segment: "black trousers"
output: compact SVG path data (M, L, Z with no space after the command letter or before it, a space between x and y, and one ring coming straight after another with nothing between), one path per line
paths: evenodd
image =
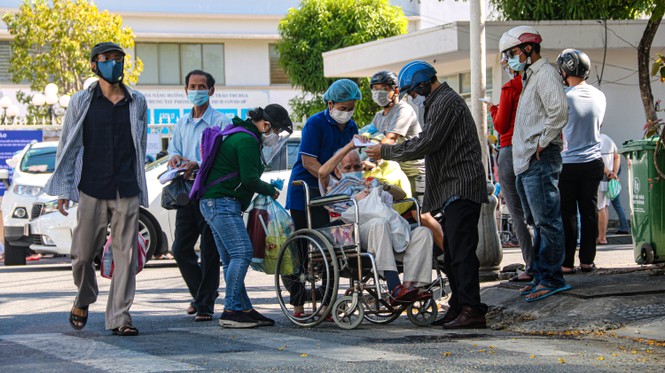
M580 246L579 255L581 264L593 264L596 254L596 241L598 233L598 217L597 200L598 186L604 175L604 164L601 158L590 162L570 164L563 164L562 171L559 178L559 186L561 201L561 212L564 231L565 257L563 267L573 268L574 264L578 230L577 219L578 208L580 215Z
M175 236L172 251L183 278L194 300L191 304L196 308L198 313L205 313L212 314L214 310L214 304L217 297L220 280L220 257L210 228L201 214L197 203L192 203L186 207L178 209L176 213ZM199 257L193 249L200 235L201 239L200 245L201 263L199 266Z
M449 302L451 309L460 311L463 306L470 306L485 314L488 307L480 301L479 270L480 264L476 252L479 240L478 226L481 204L465 199L458 199L447 206L440 221L444 234L444 262L443 267L451 287L451 296Z
M294 306L303 306L306 300L306 292L301 282L297 281L295 276L282 276L282 279L285 285L289 289L290 299L289 303ZM316 229L324 226L330 223L329 213L324 207L319 207L311 209L311 216L312 228ZM294 225L296 230L307 228L307 218L306 211L302 210L290 210L290 214L294 221ZM297 261L304 267L306 265L306 261L304 260L307 256L307 251L306 247L298 247L299 252L298 255L301 259ZM320 196L318 193L312 193L312 197ZM304 272L304 268L300 269Z

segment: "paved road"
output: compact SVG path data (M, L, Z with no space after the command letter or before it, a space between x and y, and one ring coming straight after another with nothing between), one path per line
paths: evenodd
M272 278L255 272L250 272L248 289L257 309L277 320L277 326L240 331L220 328L215 322L197 324L184 311L188 304L188 295L178 270L171 261L152 262L138 277L138 290L133 310L134 324L141 330L141 337L115 337L103 329L103 313L110 281L100 277L100 301L92 306L88 326L81 332L72 331L66 319L75 293L69 265L61 259L42 259L39 264L22 267L0 267L0 371L52 371L83 372L106 371L129 372L261 370L288 371L376 371L390 369L428 371L581 371L663 371L663 349L638 344L630 340L599 336L530 336L490 330L473 330L462 332L449 332L436 328L419 328L411 325L405 316L386 326L364 324L354 331L339 330L334 324L325 324L313 329L301 329L291 324L284 318L274 300ZM600 257L630 257L630 248L606 249ZM518 253L508 251L506 264Z

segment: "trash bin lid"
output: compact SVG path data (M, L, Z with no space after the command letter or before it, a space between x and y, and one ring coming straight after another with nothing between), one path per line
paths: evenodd
M629 153L634 151L655 150L656 144L659 138L659 137L655 136L647 139L633 140L628 140L622 144L618 151L620 154Z

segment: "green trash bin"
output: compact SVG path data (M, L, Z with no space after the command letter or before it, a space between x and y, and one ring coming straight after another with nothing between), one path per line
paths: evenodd
M619 152L631 161L631 165L628 169L628 188L630 195L631 221L632 234L635 245L634 253L636 262L640 264L648 264L665 262L665 180L653 181L657 179L658 174L654 164L654 156L658 159L659 168L665 172L665 149L659 148L657 156L655 153L658 137L641 140L630 140L624 143Z

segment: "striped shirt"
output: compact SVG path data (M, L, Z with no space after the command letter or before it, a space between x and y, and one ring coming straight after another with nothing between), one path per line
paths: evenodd
M56 163L54 172L43 189L48 194L63 199L68 199L75 202L79 202L79 192L78 188L81 178L83 159L83 124L92 100L97 83L93 83L89 88L79 91L72 96L65 117L56 157ZM135 169L137 181L140 190L139 197L140 204L146 208L149 204L144 164L147 140L147 104L143 95L139 92L131 89L125 85L125 90L133 97L129 104L129 115L133 144L135 151Z
M527 171L531 159L537 151L538 146L544 148L551 144L562 146L561 132L567 122L568 112L567 98L564 91L561 77L554 67L548 63L546 58L542 57L526 70L523 80L523 89L518 105L513 135L513 161L515 176Z
M450 198L456 196L479 203L487 202L486 174L483 167L480 143L473 118L464 100L444 82L425 101L425 130L418 136L397 145L381 145L381 155L384 159L401 161L425 158L426 185L423 203L423 212L440 210Z

